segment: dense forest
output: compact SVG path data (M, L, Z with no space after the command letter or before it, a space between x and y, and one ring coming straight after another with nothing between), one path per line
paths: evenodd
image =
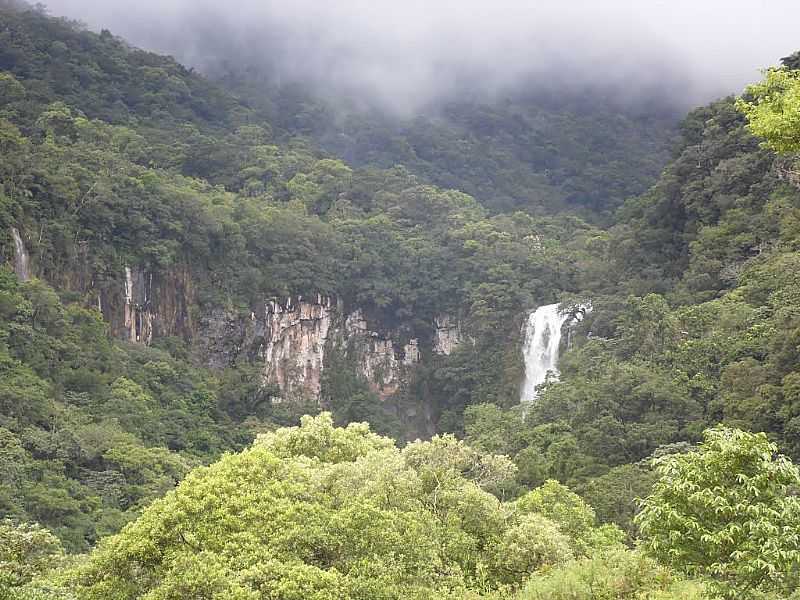
M628 197L646 191L668 158L670 143L679 114L668 102L656 100L623 110L615 97L603 98L603 92L565 93L556 97L543 91L516 92L492 103L476 99L437 103L411 118L379 110L353 107L351 103L327 103L301 84L276 86L273 79L255 67L235 69L229 66L228 70L215 69L217 79L234 92L254 103L280 136L302 135L353 166L387 168L401 164L427 181L444 188L454 188L473 196L492 213L506 213L521 210L537 215L567 210L591 222L610 222L614 210Z
M412 119L325 102L308 89L278 85L263 74L232 70L204 75L162 56L18 2L0 3L0 599L372 599L483 598L496 600L790 598L800 591L800 418L800 53L790 56L741 94L695 109L679 121L666 105L634 109L609 101L524 93L495 102L448 102ZM560 358L560 379L548 379L532 405L521 405L523 322L535 307L554 302L592 308L571 329ZM294 310L300 315L292 327L357 328L369 344L331 333L316 340L322 367L272 378L269 329Z

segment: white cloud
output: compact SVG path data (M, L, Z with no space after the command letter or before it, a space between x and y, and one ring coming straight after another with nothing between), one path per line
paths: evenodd
M473 91L495 92L524 80L546 85L557 80L557 85L608 82L624 93L673 84L684 105L739 91L743 85L760 77L757 70L800 48L800 3L795 0L484 0L296 0L281 2L270 0L138 0L135 4L118 0L50 0L50 12L84 20L93 28L105 27L143 47L171 53L183 61L202 68L224 59L234 62L263 63L276 69L284 77L314 83L328 93L366 96L399 109L411 108L461 90L464 80Z

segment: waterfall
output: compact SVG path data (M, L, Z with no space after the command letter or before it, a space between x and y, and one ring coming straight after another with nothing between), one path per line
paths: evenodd
M539 307L529 315L526 326L523 350L525 366L525 378L521 393L521 403L532 403L536 397L536 387L545 382L548 372L558 375L557 366L559 355L559 349L563 324L570 318L570 314L565 314L559 311L559 303Z
M14 270L20 280L25 281L30 279L30 263L28 254L23 241L19 232L16 228L12 228L11 231L15 247Z
M525 367L525 378L521 392L521 403L532 403L537 396L536 387L545 382L549 372L557 378L559 374L557 367L563 327L568 323L574 323L582 321L586 314L592 310L591 303L576 305L575 310L559 311L559 304L552 304L539 307L529 315L525 328L523 351Z
M125 293L126 305L130 306L133 302L133 282L132 271L127 265L125 268Z

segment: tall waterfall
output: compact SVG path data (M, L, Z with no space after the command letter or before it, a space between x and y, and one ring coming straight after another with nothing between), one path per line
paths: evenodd
M570 312L559 311L559 304L552 304L539 307L529 315L526 326L523 350L525 366L525 378L521 393L521 403L532 403L536 397L536 387L545 382L548 373L551 372L557 377L559 373L557 367L559 356L559 350L562 334L562 329L565 323L575 318Z
M11 231L15 247L14 266L14 270L20 280L25 281L30 280L30 262L29 257L23 241L19 232L16 228L12 228Z

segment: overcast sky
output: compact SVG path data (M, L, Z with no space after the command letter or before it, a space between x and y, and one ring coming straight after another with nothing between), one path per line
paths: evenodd
M759 69L800 48L800 0L285 0L228 0L224 2L201 0L49 0L50 13L80 19L94 29L106 28L140 46L173 54L182 61L202 69L224 60L267 64L287 79L297 78L317 84L323 92L359 94L402 111L451 94L462 86L485 92L504 90L523 80L547 85L558 79L582 84L605 81L631 93L658 86L675 89L678 100L688 106L741 90L744 85L759 78Z

